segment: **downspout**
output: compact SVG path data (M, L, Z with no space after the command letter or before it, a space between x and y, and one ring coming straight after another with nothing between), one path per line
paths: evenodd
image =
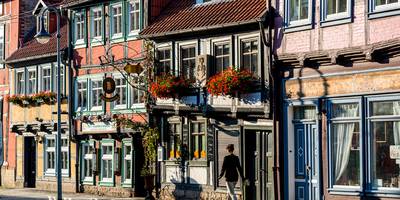
M266 5L267 11L266 15L259 20L259 25L262 43L265 45L267 52L266 51L267 56L267 60L266 64L268 67L269 82L270 88L269 94L270 104L270 116L272 115L273 126L274 146L274 151L273 155L274 159L273 169L273 173L274 181L273 179L274 191L274 195L276 200L281 200L280 185L280 162L278 153L280 148L280 138L278 133L276 111L276 104L278 96L276 93L275 82L272 70L273 70L273 45L272 34L274 15L274 10L272 6L272 0L266 0ZM266 33L264 24L267 20L268 25Z

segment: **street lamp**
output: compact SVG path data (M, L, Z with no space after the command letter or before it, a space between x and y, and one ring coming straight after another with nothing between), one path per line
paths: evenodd
M34 36L39 43L43 44L47 43L50 39L50 34L46 31L44 21L44 16L47 11L56 13L57 19L57 32L56 36L57 40L57 79L57 124L56 147L56 165L57 187L57 199L62 200L62 192L61 159L61 80L60 75L61 69L60 58L61 60L60 49L60 17L61 13L60 10L54 7L45 7L41 9L40 16L40 28L39 32Z

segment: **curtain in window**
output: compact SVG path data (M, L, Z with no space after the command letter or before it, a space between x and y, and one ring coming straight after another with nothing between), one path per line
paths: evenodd
M334 170L335 180L338 181L346 169L349 161L351 147L355 124L355 123L338 123L334 125L333 132L333 141L334 146L333 150L333 154L335 161L334 163L335 171ZM357 116L358 108L358 104L353 104L352 107L348 106L348 109L341 109L342 114L341 112L340 116Z
M394 121L393 124L394 143L396 145L400 145L400 121ZM393 115L400 115L400 101L396 101L394 102L393 103Z

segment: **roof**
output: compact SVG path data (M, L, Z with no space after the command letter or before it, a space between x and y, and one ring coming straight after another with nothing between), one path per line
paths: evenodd
M44 44L42 44L38 42L33 38L27 42L23 44L23 46L10 55L6 60L6 63L14 63L37 59L46 57L55 56L57 52L56 48L57 48L56 44L57 46L56 32L51 34L51 37L48 43ZM60 45L60 49L64 49L68 47L68 43L67 40L68 38L67 27L66 23L63 24L60 30L61 36Z
M265 15L266 11L266 0L217 0L201 4L195 4L195 0L173 0L151 24L140 33L144 37L154 37L194 31L214 29L222 27L239 25L241 24L254 23Z

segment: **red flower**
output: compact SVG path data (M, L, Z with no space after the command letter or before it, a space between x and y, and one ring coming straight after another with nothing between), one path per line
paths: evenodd
M170 75L163 75L165 76L158 77L156 82L151 83L150 88L150 93L154 96L160 98L171 98L175 97L175 94L181 95L185 92L187 92L190 87L191 83L190 81L185 79L182 77L177 77Z

